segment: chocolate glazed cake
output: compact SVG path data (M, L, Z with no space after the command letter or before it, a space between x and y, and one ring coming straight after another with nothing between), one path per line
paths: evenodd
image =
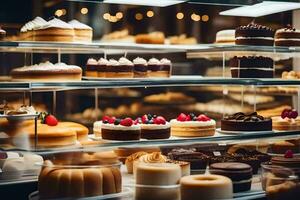
M275 34L275 45L278 46L300 46L300 30L298 30L289 26L289 27L277 30Z
M274 30L266 26L260 25L253 22L251 22L251 23L245 26L241 26L237 28L236 27L235 36L235 44L242 45L258 45L269 46L273 46L274 42Z
M221 130L228 131L271 131L272 129L272 120L259 115L255 112L250 114L245 114L241 112L240 112L233 115L228 116L221 120Z
M274 62L271 58L267 57L259 56L246 56L238 57L236 56L231 59L229 64L231 68L231 73L233 78L273 78L274 74Z

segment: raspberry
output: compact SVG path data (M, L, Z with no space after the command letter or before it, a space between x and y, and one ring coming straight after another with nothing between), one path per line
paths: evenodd
M284 109L281 114L281 118L283 119L287 117L289 117L289 112L292 110L288 109Z
M181 113L177 118L177 120L182 122L186 121L187 117L184 113Z
M141 118L143 124L144 123L145 124L148 120L148 116L147 115L143 115Z
M164 117L160 116L159 116L155 118L154 118L153 122L155 123L153 124L159 124L157 125L162 124L162 125L166 124L166 121Z
M291 118L296 119L298 116L298 112L296 110L292 110L288 113L288 117Z
M112 117L108 120L109 124L113 124L115 122L116 118L117 117Z
M285 153L284 157L287 158L293 158L293 154L292 150L287 150Z
M102 119L102 121L109 121L110 119L110 117L108 116L103 116Z
M130 118L126 118L122 120L121 119L120 125L124 126L128 126L128 127L133 125L133 120Z

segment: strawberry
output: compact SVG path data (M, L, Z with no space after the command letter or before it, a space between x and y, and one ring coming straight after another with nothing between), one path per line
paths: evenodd
M165 125L166 123L166 121L164 117L160 116L159 116L155 118L154 119L153 121L155 125L156 124L161 125L159 124Z
M142 123L144 123L145 124L148 120L148 118L146 114L141 117Z
M186 116L186 121L191 121L192 119L193 118L189 115Z
M49 114L45 116L44 123L48 125L49 126L56 126L58 123L58 121L54 115Z
M197 118L198 121L202 121L205 122L211 120L210 118L203 114L200 114Z
M128 127L133 125L133 120L130 118L124 118L126 119L122 119L120 123L120 125L124 126L128 126Z
M177 120L182 122L186 121L187 117L184 113L181 113L177 118Z
M114 123L116 119L116 117L112 117L108 120L109 124L114 124Z
M103 116L102 119L102 121L109 121L110 119L110 117L108 116Z
M287 158L293 158L293 154L292 150L287 150L285 153L284 157Z

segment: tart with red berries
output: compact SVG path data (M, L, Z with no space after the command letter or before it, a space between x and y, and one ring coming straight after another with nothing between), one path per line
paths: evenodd
M166 121L165 117L148 114L147 115L143 115L141 118L137 118L135 122L135 123L139 123L141 127L141 138L148 139L166 139L170 137L170 123Z
M273 129L276 130L282 131L285 130L300 130L300 118L297 111L293 109L284 109L281 114L281 116L272 117L273 125Z
M198 116L192 113L188 114L181 113L176 119L172 119L170 122L171 126L171 134L172 136L185 137L199 137L212 136L215 134L216 124L215 120L214 120L203 114L199 115Z
M102 119L101 129L101 133L102 139L111 140L127 141L130 140L139 140L141 136L141 129L139 124L135 123L135 121L130 118L118 119L120 118L111 117L107 117L107 119L103 120Z

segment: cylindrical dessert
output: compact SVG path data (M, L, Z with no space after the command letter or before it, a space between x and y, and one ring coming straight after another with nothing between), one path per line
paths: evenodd
M143 78L148 77L147 72L148 68L147 65L147 61L145 59L138 57L133 60L134 68L134 78Z
M131 155L126 158L125 163L127 170L127 171L129 174L133 174L133 168L134 162L138 160L141 156L147 155L147 153L143 151L139 151L141 152L137 152Z
M171 63L170 61L166 59L162 59L163 63L157 59L155 58L151 58L148 62L148 75L150 78L153 77L170 77L171 71Z
M227 177L231 179L233 184L233 193L247 191L251 189L252 177L252 169L250 165L244 163L230 162L225 162L223 163L215 163L210 165L209 168L209 172L212 174L222 175Z
M170 123L166 121L164 117L160 116L153 115L147 114L149 115L145 115L140 118L137 119L141 126L141 138L148 139L166 139L170 137Z
M172 119L170 122L171 126L171 134L172 136L185 137L197 137L212 136L215 134L216 124L215 120L211 119L208 117L202 114L198 116L196 116L192 113L188 115L181 113L176 119Z
M181 177L181 170L179 165L168 163L139 163L136 167L136 172L135 177L136 181L135 198L137 200L151 200L155 199L164 200L179 200L179 189L177 185Z
M190 176L186 176L182 178L181 178L180 182L181 194L181 200L199 200L200 197L202 200L225 199L232 199L233 197L232 181L228 178L224 176L216 175L192 175Z
M127 59L123 57L118 60L120 61L113 60L115 59L110 59L107 65L106 78L133 78L133 63Z
M106 73L107 69L108 60L105 59L105 58L101 58L98 60L97 73L97 77L103 78L106 77Z
M191 175L190 174L191 169L190 167L190 163L185 161L171 160L167 160L167 163L171 163L179 165L181 169L181 175L182 177L187 176Z
M98 70L98 64L97 60L93 59L94 58L89 58L86 64L86 68L85 75L88 77L97 77L98 75L97 68Z

